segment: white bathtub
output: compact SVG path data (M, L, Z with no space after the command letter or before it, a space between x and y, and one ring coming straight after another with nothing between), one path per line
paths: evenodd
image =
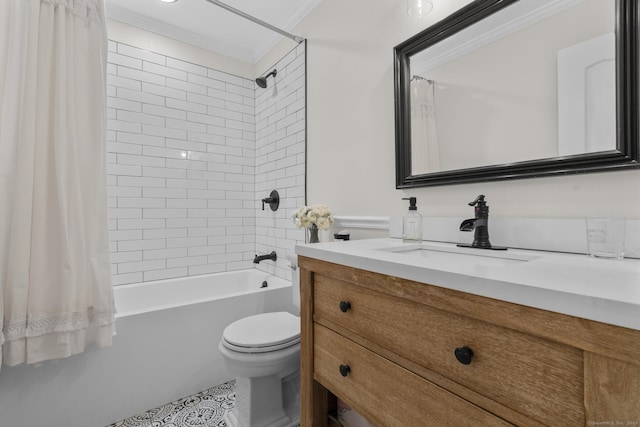
M116 334L112 347L104 349L93 348L82 354L37 368L28 366L4 367L0 372L0 425L39 425L73 427L102 426L233 379L225 367L217 348L223 330L229 323L249 315L273 311L290 311L298 314L291 303L291 282L254 270L239 271L119 286L114 289L117 311ZM261 287L265 280L268 287Z
M290 282L257 270L243 270L237 271L196 276L116 286L114 290L117 311L116 318L120 318L155 311L165 310L182 306L227 299L250 294L257 294L250 297L257 302L267 301L274 296L271 291L278 289L277 295L283 292L287 293L287 303L291 304ZM261 287L266 280L268 286Z

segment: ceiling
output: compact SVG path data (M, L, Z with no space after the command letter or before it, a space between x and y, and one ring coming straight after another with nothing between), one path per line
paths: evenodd
M111 19L156 33L250 63L255 64L279 42L286 38L279 34L204 0L179 0L175 3L164 3L158 0L105 0L107 17ZM222 0L228 5L243 12L288 32L319 4L321 0ZM294 34L303 38L302 34Z

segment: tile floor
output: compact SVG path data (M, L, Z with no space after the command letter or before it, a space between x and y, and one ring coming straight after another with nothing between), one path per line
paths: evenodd
M224 414L235 407L235 380L214 387L188 397L183 398L146 412L111 424L105 427L227 427L223 419Z

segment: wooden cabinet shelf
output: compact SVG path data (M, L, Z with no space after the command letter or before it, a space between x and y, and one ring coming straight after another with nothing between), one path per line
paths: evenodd
M574 426L616 421L629 425L640 420L640 332L443 288L308 258L300 257L302 306L302 403L301 426L325 426L333 397L337 395L377 426L472 425L561 425Z

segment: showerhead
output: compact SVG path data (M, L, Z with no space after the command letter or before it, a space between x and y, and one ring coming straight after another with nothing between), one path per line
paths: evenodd
M274 76L274 78L277 74L277 70L275 68L274 70L270 72L270 73L263 77L256 78L256 80L255 80L258 86L262 88L266 88L267 86L267 78L270 76Z

